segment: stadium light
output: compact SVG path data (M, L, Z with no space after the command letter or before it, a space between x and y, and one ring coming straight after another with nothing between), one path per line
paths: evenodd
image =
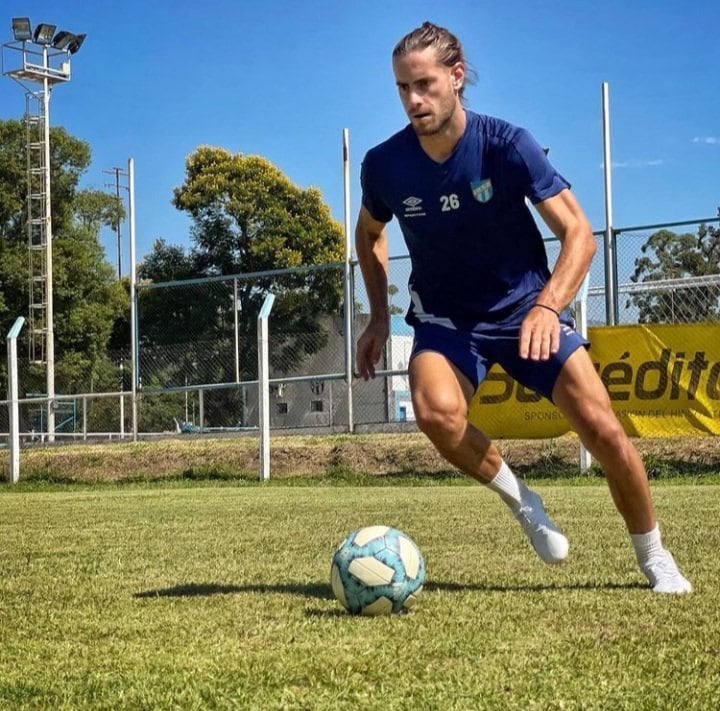
M29 18L12 18L12 27L15 41L29 41L32 37L32 30L30 20Z
M42 45L50 45L56 30L56 25L53 25L45 23L40 23L36 28L33 37L34 43Z
M52 47L59 50L66 50L73 54L77 52L84 41L87 34L81 34L77 35L68 31L60 30L55 36L52 42Z
M35 315L30 324L30 358L46 365L47 432L49 441L54 441L55 425L55 355L53 273L53 248L51 190L51 165L49 107L50 94L54 85L70 81L70 55L76 53L87 35L61 31L56 34L57 25L42 22L33 29L29 17L12 18L12 28L15 41L2 44L3 54L2 73L20 84L26 91L28 178L28 186L35 186L27 201L28 224L33 226L29 237L31 250L41 252L37 259L30 259L30 313ZM5 69L5 49L21 54L21 65ZM44 346L38 360L35 356L35 339L43 338ZM39 89L29 88L28 83L40 84ZM40 46L41 52L34 48L33 44Z
M52 46L57 49L62 50L67 49L71 42L75 39L75 35L72 33L67 31L61 30L55 36L52 42Z
M75 36L74 40L70 44L68 48L70 53L73 54L77 53L84 41L86 37L86 33L82 33Z

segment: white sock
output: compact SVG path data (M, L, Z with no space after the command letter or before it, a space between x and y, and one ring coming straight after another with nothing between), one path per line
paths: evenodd
M640 534L630 534L631 539L635 552L638 563L642 565L655 556L662 554L664 551L658 524L652 530L646 533Z
M500 468L495 476L487 485L490 489L498 493L505 503L511 508L517 508L521 501L521 493L523 485L516 477L506 463L502 460Z

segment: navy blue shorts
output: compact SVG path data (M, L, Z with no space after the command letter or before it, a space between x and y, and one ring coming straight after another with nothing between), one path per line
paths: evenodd
M563 317L561 321L559 350L546 361L537 361L519 358L519 327L500 328L480 333L453 329L436 324L422 323L414 327L415 335L411 358L424 351L434 351L444 356L468 378L476 390L485 378L491 366L497 363L512 377L524 386L534 390L552 401L552 391L563 365L572 353L580 347L589 347L589 342L576 332L572 321Z

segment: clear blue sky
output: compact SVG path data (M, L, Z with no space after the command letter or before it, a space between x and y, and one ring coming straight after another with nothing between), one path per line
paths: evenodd
M606 80L610 87L615 225L619 227L716 216L720 198L720 42L720 2L716 0L556 0L552 4L519 0L404 1L274 0L251 2L240 0L67 0L63 3L29 0L2 0L0 40L12 41L11 17L22 16L89 36L72 61L72 81L53 91L50 121L91 144L94 159L82 185L103 189L113 178L102 171L135 161L138 258L147 253L156 237L188 247L190 221L171 205L172 189L183 182L185 158L200 144L267 157L301 187L319 187L336 220L343 222L342 129L350 129L351 209L353 220L359 205L358 167L365 151L406 125L391 73L390 54L397 39L426 19L447 26L460 37L480 80L467 90L468 107L529 128L541 144L550 147L553 164L570 180L595 229L604 228L601 85ZM0 119L19 118L24 110L23 89L7 77L0 77ZM398 230L391 230L391 254L405 253ZM111 264L117 261L112 232L103 235Z

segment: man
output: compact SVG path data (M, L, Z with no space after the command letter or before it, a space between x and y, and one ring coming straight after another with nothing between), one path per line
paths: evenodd
M655 592L682 594L693 590L662 543L643 463L612 411L606 391L586 351L587 342L576 333L565 311L585 277L596 248L592 231L567 182L553 167L529 133L504 121L466 111L461 100L468 72L462 45L450 31L427 22L401 39L393 51L393 68L401 101L411 124L366 154L362 168L362 204L356 230L356 248L370 303L371 318L357 345L357 367L362 378L372 377L389 333L386 223L397 217L411 256L410 305L407 320L416 333L408 372L417 424L449 462L498 493L512 511L540 558L548 563L560 563L568 554L568 541L548 517L539 496L516 478L493 443L467 420L468 403L492 364L497 362L519 382L543 394L559 407L604 471L614 501L627 526L639 565ZM562 245L551 275L541 236L526 204L528 198Z

